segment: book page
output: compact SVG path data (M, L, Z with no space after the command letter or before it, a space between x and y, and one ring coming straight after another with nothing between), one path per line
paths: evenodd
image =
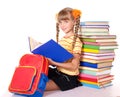
M28 37L30 49L30 51L32 51L39 46L43 44L42 43L37 41L31 37Z

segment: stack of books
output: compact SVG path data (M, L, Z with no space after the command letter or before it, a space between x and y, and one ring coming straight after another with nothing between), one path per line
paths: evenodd
M80 69L79 80L83 85L84 86L86 86L99 89L104 87L111 86L112 84L112 80L114 79L114 75L111 74L112 62L113 62L115 57L115 53L114 50L118 48L117 42L116 39L116 35L110 35L109 26L109 22L107 21L87 21L85 22L81 22L81 29L80 36L83 43L82 53L81 57L80 66L79 65Z
M107 21L84 21L86 22L81 22L80 25L81 25L81 29L79 30L81 30L79 34L84 35L109 35L109 22Z

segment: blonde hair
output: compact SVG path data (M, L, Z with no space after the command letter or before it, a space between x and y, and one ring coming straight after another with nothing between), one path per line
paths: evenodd
M74 49L75 41L76 43L76 39L78 36L79 29L80 27L80 23L81 11L76 9L73 9L68 7L63 9L56 15L56 21L57 19L56 26L56 40L58 43L59 39L59 30L60 32L59 27L59 22L62 20L69 20L70 19L75 20L74 31L75 35L74 33L74 37L72 46Z

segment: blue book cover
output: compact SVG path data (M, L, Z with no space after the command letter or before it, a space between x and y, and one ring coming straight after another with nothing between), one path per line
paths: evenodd
M87 87L99 89L104 88L111 86L112 86L112 83L109 83L104 85L98 86L100 85L90 84L82 82L81 82L82 85Z
M53 60L57 62L64 62L74 57L73 56L70 52L69 52L56 42L52 39L50 39L50 40L43 44L39 46L36 47L38 48L33 49L31 52L34 54L39 54L52 59Z
M110 63L112 62L108 62L101 64L103 63L93 63L82 61L80 61L80 66L82 66L94 68L105 68L112 67L114 66Z
M83 26L87 25L96 26L94 25L99 26L104 26L108 25L109 27L109 21L84 21L79 23L81 24L79 25Z
M95 64L93 63L85 62L81 61L80 64L82 66L90 67L94 68L98 68L98 66L96 62Z

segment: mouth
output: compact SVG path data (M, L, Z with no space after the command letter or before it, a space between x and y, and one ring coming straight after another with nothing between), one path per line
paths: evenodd
M65 29L67 28L62 28L63 31L67 30Z

